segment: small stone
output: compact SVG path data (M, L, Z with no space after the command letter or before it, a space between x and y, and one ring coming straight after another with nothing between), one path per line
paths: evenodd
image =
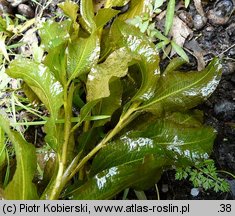
M12 12L12 8L10 4L6 1L4 0L0 0L0 15L7 13L7 14L11 14Z
M193 19L194 28L198 30L202 29L205 25L207 20L205 20L207 19L198 14L196 14Z
M234 47L230 49L228 53L228 56L231 58L235 58L235 47Z
M20 4L17 9L18 13L28 18L33 18L35 14L32 8L28 5L24 4Z
M227 100L222 100L224 101L221 101L215 104L214 109L214 113L225 120L229 120L232 119L235 114L235 103L233 102L231 102Z
M193 28L193 21L192 17L189 13L185 11L181 11L178 16L185 24L188 24L186 25L190 28Z
M235 62L231 61L226 61L222 63L222 71L223 75L229 75L234 73L235 71Z
M192 188L191 191L191 195L194 197L198 196L200 191L199 190L198 188Z
M232 1L230 0L220 0L216 2L213 9L208 11L208 18L212 24L217 25L223 25L227 23L234 9L234 6Z
M29 0L7 0L13 7L17 7L19 4L27 2Z

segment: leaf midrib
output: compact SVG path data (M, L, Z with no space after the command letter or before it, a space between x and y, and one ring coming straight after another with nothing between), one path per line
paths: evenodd
M159 101L163 100L168 97L172 96L181 92L196 85L200 82L207 76L208 76L209 73L210 75L212 68L213 70L213 65L208 71L208 73L207 73L198 80L195 82L185 87L170 93L165 95L166 96L163 96L159 98L158 99L151 102L138 108L139 110L142 109L147 108L152 105L159 102Z

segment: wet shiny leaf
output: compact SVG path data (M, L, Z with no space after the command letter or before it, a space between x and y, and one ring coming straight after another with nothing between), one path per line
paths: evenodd
M142 77L142 84L139 90L136 95L132 99L132 101L137 100L149 100L153 96L153 92L156 86L157 81L160 76L159 63L159 57L155 47L153 43L151 43L145 35L141 33L138 29L119 20L116 20L113 25L111 31L111 37L114 48L118 48L125 47L135 59L141 71Z
M105 4L105 8L120 7L124 6L125 5L129 2L131 1L129 0L107 0Z
M52 20L48 20L41 25L43 26L39 29L39 33L41 40L41 46L47 51L62 44L66 41L68 41L70 37L69 32L71 25L71 20L67 20L60 22L56 22Z
M96 25L94 19L94 11L93 4L92 0L80 0L80 11L81 17L80 22L84 29L91 34L92 33L96 30Z
M162 75L158 82L154 97L150 100L145 103L140 109L153 112L159 115L163 112L174 111L182 111L187 110L196 106L201 103L211 95L216 88L220 80L221 76L221 66L218 59L214 59L204 70L200 72L196 71L186 72L180 72L176 71Z
M106 8L99 10L97 14L94 19L97 27L99 30L99 28L103 28L112 18L116 16L119 12L120 11L109 8Z
M118 166L107 169L103 171L96 175L92 178L86 183L77 189L71 192L68 199L85 200L96 200L111 199L115 195L120 192L124 189L143 182L149 182L150 186L152 184L160 178L162 171L161 167L167 162L163 158L155 159L151 157L149 160L148 156L147 159L142 161L136 161L132 163Z
M51 49L50 50L48 54L47 54L45 58L44 63L53 73L56 79L62 84L64 84L66 79L66 70L67 56L65 53L66 48L66 44L62 44L58 46Z
M90 36L91 37L85 38L79 38L71 42L68 46L68 53L67 66L68 76L70 80L72 80L83 74L88 73L92 67L93 66L98 62L100 51L99 39L97 35L95 33Z
M40 64L28 59L17 59L12 61L10 65L6 71L8 75L14 78L18 78L23 79L26 84L30 87L50 112L51 118L51 128L55 127L55 122L58 116L58 112L63 103L63 89L60 83L56 80L54 76L48 68L42 64ZM57 149L57 143L49 143L53 149ZM53 135L56 137L56 134Z
M4 194L6 199L17 200L21 200L38 199L37 191L36 187L32 182L37 168L36 153L35 147L33 145L26 142L19 133L11 130L9 122L0 114L0 126L7 135L11 141L14 147L16 155L16 162L17 160L16 170L12 179L5 189Z
M148 0L131 0L130 2L130 6L127 12L121 15L120 18L121 19L124 21L128 19L134 18L135 16L139 16L143 14L144 13L148 12L148 4L150 4L150 1Z
M66 1L59 4L58 5L63 11L66 15L70 17L73 22L76 22L78 9L79 8L78 4L70 0L66 0Z
M17 59L12 61L6 72L8 75L14 78L19 78L24 80L27 84L35 93L40 99L47 108L52 116L57 116L59 108L63 105L63 89L60 83L56 80L54 76L48 68L42 64L40 64L28 59Z
M124 49L120 49L115 51L108 57L104 63L96 65L95 68L94 66L88 76L87 87L87 99L88 101L92 101L110 96L109 83L112 77L123 77L127 74L128 70L128 65L132 60L132 56Z
M121 83L119 79L117 79L109 83L110 92L110 96L102 99L96 106L93 110L93 114L96 115L110 115L110 116L121 106L122 100L122 93L123 91ZM97 121L94 122L94 127L102 126L109 121L110 121L111 118L108 118L110 119L106 119Z
M141 124L145 126L139 130L130 131L123 135L118 139L110 143L98 153L93 162L91 173L93 175L105 169L139 160L143 160L144 157L149 154L153 154L156 158L163 157L171 161L171 165L177 165L182 166L194 163L208 158L211 151L215 136L215 132L212 128L204 126L197 127L179 123L176 121L162 119L158 119L149 124L147 128L144 123ZM180 117L184 120L188 118L188 115ZM140 127L140 123L137 127Z

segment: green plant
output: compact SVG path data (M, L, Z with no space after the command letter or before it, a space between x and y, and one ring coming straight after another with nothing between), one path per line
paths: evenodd
M79 199L108 199L124 189L130 187L142 190L154 184L160 177L164 170L179 167L192 166L198 162L207 160L210 154L216 133L212 127L202 125L202 112L190 110L209 97L219 83L221 75L219 60L215 58L203 71L180 72L176 69L184 62L176 59L171 62L164 72L160 73L159 64L159 57L154 45L148 38L136 28L123 21L136 15L137 11L142 12L144 5L133 0L129 11L117 18L118 11L110 8L117 6L115 1L107 1L106 7L94 15L93 10L92 0L80 0L80 10L77 4L71 1L66 1L59 5L69 18L59 22L49 20L42 23L39 32L41 40L41 47L45 52L45 57L39 61L32 58L19 57L10 62L6 72L10 76L16 79L22 79L28 88L28 94L31 100L40 100L50 114L38 122L31 122L35 124L44 124L44 130L46 134L45 141L50 147L54 157L48 160L44 168L40 171L43 175L42 184L38 185L33 181L37 168L36 150L34 146L26 141L17 131L11 129L11 124L4 113L0 115L0 126L10 140L15 150L16 158L16 171L10 170L12 178L4 189L4 198L9 199ZM110 28L103 29L104 25L114 17L116 17ZM5 142L1 141L1 150ZM127 1L118 1L123 3Z
M146 33L156 44L157 49L160 50L171 50L171 48L182 58L187 62L189 61L188 57L183 48L179 45L173 40L167 37L172 27L175 11L174 13L175 7L175 0L170 0L167 5L166 15L166 19L164 27L164 34L155 27L155 22L153 19L154 16L163 11L159 8L163 5L164 1L153 0L153 1L148 3L146 6L146 12L145 12L127 21L131 24L139 28L141 32ZM185 1L185 7L187 7L189 3L189 1Z
M229 184L223 179L219 177L218 176L216 168L213 160L208 160L204 161L194 165L194 167L189 167L181 168L177 169L175 178L178 180L181 180L189 178L189 179L192 183L194 187L200 187L206 190L211 189L212 189L216 192L227 192L231 189L230 188Z

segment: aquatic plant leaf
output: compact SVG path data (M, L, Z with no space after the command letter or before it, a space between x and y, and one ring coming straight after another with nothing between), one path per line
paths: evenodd
M65 0L67 1L58 4L58 5L68 17L70 17L73 22L77 22L76 21L78 15L77 13L79 8L78 4L70 0Z
M59 108L63 105L63 88L60 83L56 80L54 76L51 72L45 65L37 63L31 60L27 59L17 59L13 60L6 71L7 74L13 78L23 79L27 84L35 93L47 108L52 116L57 117Z
M103 98L108 97L110 94L109 83L111 78L116 77L121 78L119 77L123 77L127 74L128 70L128 65L132 60L132 56L124 49L119 49L115 51L106 59L106 61L93 67L91 71L88 76L87 85L86 83L87 89L87 99L88 101L92 101Z
M158 82L154 97L150 100L145 102L145 103L140 109L140 110L153 112L159 115L163 112L176 111L184 111L192 108L203 102L206 99L213 93L219 83L221 76L221 66L219 60L215 58L205 69L199 72L198 71L184 72L171 72L161 76Z
M92 67L93 66L97 64L99 58L100 50L99 38L98 38L97 34L93 33L90 37L86 38L78 38L70 43L69 43L68 47L67 68L68 76L70 80L74 79L81 75L89 72Z
M116 10L109 8L102 8L104 9L100 9L97 13L97 14L94 18L95 24L96 22L97 29L102 28L114 17L120 12L117 10Z
M19 133L10 129L10 125L7 119L0 114L0 126L7 135L11 141L14 147L16 155L16 159L17 163L15 172L13 178L7 186L4 191L4 195L6 199L17 200L31 200L38 199L37 191L36 186L32 183L37 167L36 152L35 147L31 144L27 143Z
M109 97L104 98L94 107L93 112L94 115L110 115L110 116L121 106L122 100L122 91L123 93L122 85L119 79L117 79L115 80L110 82L109 86L110 92L110 93ZM105 123L109 122L111 118L107 119L102 119L104 120L95 121L93 127L103 126Z
M147 157L142 161L136 161L129 164L122 165L110 168L103 171L91 178L87 182L77 189L76 189L69 194L69 199L78 200L97 200L110 199L118 193L124 189L143 182L147 182L151 185L159 179L162 173L161 167L167 162L162 158L156 159L151 157Z
M17 59L13 60L6 71L8 75L14 78L18 78L23 79L25 83L29 86L42 102L50 112L50 123L51 131L53 131L53 127L56 127L55 123L57 119L59 110L63 103L63 88L60 83L59 83L51 72L45 65L37 63L31 60L27 59ZM55 150L56 150L58 146L58 142L53 143L53 142L49 142L50 146ZM55 141L58 134L54 133L52 136L54 141ZM48 139L52 141L52 138Z
M120 7L124 6L125 5L129 2L131 1L129 0L107 0L105 4L105 8Z
M162 157L171 162L171 165L177 165L182 166L192 164L201 160L207 159L212 149L213 142L216 134L214 130L210 127L203 126L197 127L184 124L180 124L170 120L162 118L149 123L148 127L143 127L139 130L135 130L129 131L117 139L110 143L99 152L93 161L91 172L91 175L96 174L105 169L138 160L142 160L146 155L151 154L157 158ZM188 116L184 117L188 119Z
M125 47L130 53L136 61L141 71L142 77L142 83L140 88L136 95L132 99L132 101L137 100L143 101L148 100L153 96L157 81L160 76L159 61L159 57L154 44L150 42L146 35L142 34L136 27L129 25L117 19L113 24L111 30L111 38L114 48L118 48Z
M66 79L67 56L65 52L67 44L65 43L51 49L50 50L46 56L44 62L43 62L50 70L54 75L57 80L60 81L61 84L64 84Z
M143 14L143 13L147 13L148 11L148 4L150 4L150 1L148 0L131 0L130 2L130 6L128 10L128 11L121 15L120 14L120 19L124 21L128 19L131 19L137 16L139 16Z
M68 41L70 37L69 32L69 31L71 27L71 20L69 19L61 22L56 22L51 20L45 21L47 22L42 23L42 27L39 29L39 33L41 40L41 47L48 51L52 48L56 47L62 44L66 41Z
M80 0L80 13L81 15L80 22L84 29L91 34L92 33L96 30L96 25L94 19L94 14L93 1L91 0Z

